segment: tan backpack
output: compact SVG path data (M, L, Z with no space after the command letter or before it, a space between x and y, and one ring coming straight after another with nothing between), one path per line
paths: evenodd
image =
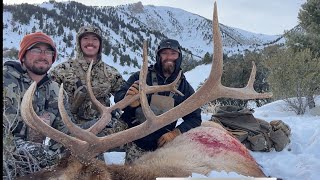
M281 120L274 120L269 123L261 119L255 118L253 115L254 110L235 106L221 106L216 108L216 113L212 116L211 121L214 121L220 124L227 130L233 134L241 142L249 149L253 151L263 151L270 152L273 148L277 151L281 151L288 145L290 141L289 136L290 138L291 131L290 127Z

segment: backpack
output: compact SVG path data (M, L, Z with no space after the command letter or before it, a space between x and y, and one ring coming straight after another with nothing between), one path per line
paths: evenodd
M231 133L242 143L249 149L253 151L261 151L268 152L274 149L277 151L282 151L290 142L290 138L291 130L289 126L280 120L274 120L269 123L264 120L256 118L253 115L254 110L235 106L221 106L216 108L216 113L212 115L211 121L217 122L218 123Z

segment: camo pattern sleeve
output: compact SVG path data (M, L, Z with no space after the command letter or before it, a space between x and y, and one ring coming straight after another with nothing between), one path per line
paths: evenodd
M4 162L7 168L7 173L11 173L15 167L21 167L16 175L22 175L26 173L30 173L38 170L44 167L50 166L56 163L60 153L49 150L49 147L43 144L42 141L38 142L33 142L30 137L30 133L33 130L27 126L23 121L20 112L20 105L23 96L27 88L31 85L32 81L27 75L20 72L9 66L4 66L3 71L3 133L4 153L5 157ZM46 91L45 88L40 88L36 91L33 105L36 112L40 116L45 113L50 113L50 118L54 119L57 113L49 108L46 112L45 107L47 104L46 94L50 91ZM31 166L26 166L27 163ZM38 134L42 137L44 135Z
M13 131L19 126L20 127L23 122L22 118L20 114L20 105L22 98L23 93L18 81L16 77L20 77L20 74L16 72L15 71L11 73L8 72L14 68L9 68L9 69L5 66L3 69L3 118L4 116L3 123L3 127L4 129L5 127L7 131ZM20 132L16 135L20 136Z
M120 89L123 85L125 82L125 81L119 72L114 67L107 65L106 66L106 77L110 77L111 87L111 92L109 92L113 95L115 95L116 92L120 90Z
M61 68L61 66L63 66L62 64L58 64L58 65L50 69L52 70L49 71L49 75L51 79L59 84L63 83L63 78L64 80L63 72L62 74L59 72Z

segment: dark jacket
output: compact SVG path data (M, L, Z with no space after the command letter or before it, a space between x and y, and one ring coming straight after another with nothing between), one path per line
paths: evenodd
M143 138L139 139L134 142L143 149L148 150L155 150L157 147L157 142L160 137L164 134L168 132L173 130L176 126L177 121L176 121L166 126ZM152 85L151 71L157 72L156 73L159 85L169 84L174 81L178 74L180 67L181 62L179 62L175 72L169 78L165 78L162 74L159 63L156 63L153 67L153 65L148 68L147 80L146 81L148 85ZM183 133L195 127L200 126L201 122L201 111L202 110L198 109L183 117L182 118L184 121L176 127ZM194 89L192 87L188 82L182 73L181 80L178 90L184 94L184 96L180 96L178 93L173 96L174 100L174 106L177 106L189 97L194 93ZM124 98L125 95L130 86L136 81L139 80L139 72L134 73L115 95L115 102L117 102ZM131 127L135 126L139 124L132 123L135 119L135 110L139 107L133 108L129 106L124 109L124 114L123 112L122 119ZM159 95L169 96L171 92L160 92ZM151 95L148 95L149 104L151 100Z

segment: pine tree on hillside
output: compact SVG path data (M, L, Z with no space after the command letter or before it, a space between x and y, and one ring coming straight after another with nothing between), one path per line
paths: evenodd
M288 103L288 107L292 110L298 114L304 114L308 105L309 105L309 100L305 101L305 97L307 97L311 94L315 94L318 89L314 88L320 84L320 76L319 72L320 68L320 57L315 58L312 53L309 49L302 50L300 51L296 51L291 48L285 49L282 48L277 50L266 62L267 67L270 69L270 75L267 81L270 83L275 99L284 99Z
M319 9L320 0L307 0L307 2L303 4L300 10L298 17L300 24L301 28L300 30L291 32L286 35L287 40L286 45L294 51L292 52L297 54L310 51L312 58L305 61L306 65L315 63L313 61L319 58L320 54L320 7ZM312 94L306 94L309 108L315 108L314 93L320 93L320 85L317 80L311 83L313 90L307 91ZM317 71L320 72L320 69Z
M319 3L320 5L320 0L306 0L308 1L304 4L302 6L299 13L298 18L300 21L301 26L309 33L318 33L319 35L320 29L320 10Z
M202 62L203 60L204 64L210 64L212 61L212 54L211 56L209 52L207 52L204 56Z

